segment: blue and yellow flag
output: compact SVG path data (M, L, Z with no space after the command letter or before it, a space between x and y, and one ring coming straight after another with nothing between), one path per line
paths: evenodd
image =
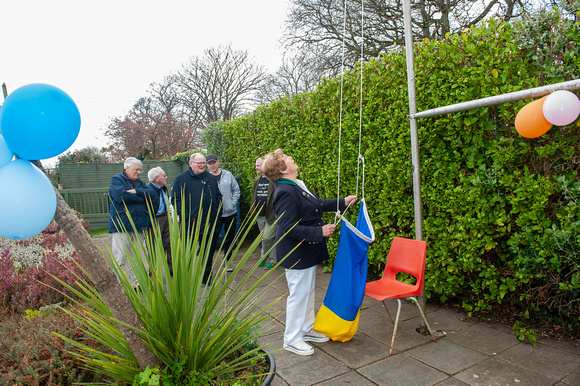
M370 221L365 203L363 198L356 227L344 219L339 241L337 254L328 289L323 304L316 317L314 329L328 336L335 341L348 341L353 337L358 328L360 307L364 296L367 273L367 253L368 247L375 239L374 230Z

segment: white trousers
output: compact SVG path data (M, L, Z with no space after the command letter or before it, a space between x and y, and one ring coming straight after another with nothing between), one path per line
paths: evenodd
M148 273L149 269L147 259L146 250L144 247L144 236L142 232L136 234L132 232L117 232L112 234L112 252L115 259L119 265L126 273L130 282L134 288L137 283L137 279L133 272L129 259L129 254L132 253L130 241L132 239L139 246L141 258Z
M292 345L302 340L304 336L312 329L315 319L314 305L316 267L298 270L296 269L287 269L285 272L289 290L289 295L287 299L286 318L286 324L284 336L284 345Z

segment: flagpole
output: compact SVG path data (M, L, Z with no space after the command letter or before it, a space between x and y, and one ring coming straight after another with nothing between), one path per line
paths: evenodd
M406 60L407 72L410 127L412 163L415 230L415 239L423 241L422 216L421 190L419 149L418 142L418 127L415 115L417 113L416 92L413 46L413 40L411 22L411 11L410 0L404 0L403 5L405 38ZM419 326L418 331L424 335L429 332L425 323L422 318L419 318ZM420 308L425 312L425 302L422 293L418 298Z

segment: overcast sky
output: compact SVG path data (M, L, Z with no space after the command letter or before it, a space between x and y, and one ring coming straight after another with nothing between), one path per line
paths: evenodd
M149 85L178 70L191 56L201 56L207 48L230 44L235 49L247 49L253 58L273 73L281 63L282 53L279 42L288 6L287 0L102 0L93 2L74 0L0 0L0 24L3 33L0 42L0 84L5 83L9 93L22 86L33 83L46 83L61 88L73 98L81 113L81 130L78 138L69 150L84 148L89 145L106 146L107 142L104 131L111 118L125 115L139 97L145 96ZM45 160L43 164L54 164L55 159Z

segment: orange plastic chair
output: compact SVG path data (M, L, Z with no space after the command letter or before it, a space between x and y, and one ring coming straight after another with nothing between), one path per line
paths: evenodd
M390 299L396 299L398 302L398 308L392 338L389 355L392 354L401 307L401 298L407 298L416 304L423 319L434 341L437 341L427 321L423 311L416 297L422 294L423 289L427 243L423 241L395 237L392 243L387 260L383 276L381 279L366 284L365 295L377 300L382 301L389 315L385 300ZM412 275L416 280L415 284L404 283L396 278L397 273L406 273Z

